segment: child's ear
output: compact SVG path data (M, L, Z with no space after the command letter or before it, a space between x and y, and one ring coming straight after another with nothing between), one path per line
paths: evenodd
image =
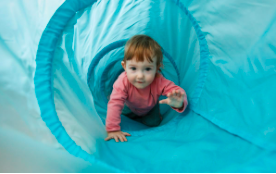
M121 64L125 71L126 67L126 63L123 61L121 61Z

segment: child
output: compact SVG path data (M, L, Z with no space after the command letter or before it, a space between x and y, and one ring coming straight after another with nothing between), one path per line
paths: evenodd
M162 66L163 57L160 45L150 37L145 35L136 35L128 41L125 47L125 53L123 61L121 63L125 71L120 75L113 85L113 90L108 105L106 123L106 128L108 135L106 141L114 138L116 142L122 142L127 141L126 137L131 135L120 130L121 114L122 114L132 119L151 127L160 125L162 118L159 109L159 104L167 104L180 113L184 111L188 104L186 94L184 90L170 81L166 79L158 72ZM159 95L166 95L168 98L158 102Z

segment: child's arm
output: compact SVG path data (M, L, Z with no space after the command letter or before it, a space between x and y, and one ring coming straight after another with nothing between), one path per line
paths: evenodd
M118 131L122 130L121 129L120 127L121 117L120 115L124 106L124 101L125 101L123 93L120 91L119 93L114 87L111 95L108 104L106 120L106 128L107 132Z
M127 82L121 77L119 77L113 86L113 90L109 100L107 112L106 123L106 128L108 135L106 139L105 138L106 141L112 139L113 137L117 143L119 139L123 142L127 140L125 136L130 136L130 134L121 131L120 129L121 115L120 117L126 98L127 100Z
M176 85L171 81L166 79L162 76L159 80L160 85L159 86L161 91L161 95L165 95L169 98L161 100L159 103L162 104L167 104L172 107L172 108L178 112L183 112L186 108L188 104L187 97L185 91L180 87Z

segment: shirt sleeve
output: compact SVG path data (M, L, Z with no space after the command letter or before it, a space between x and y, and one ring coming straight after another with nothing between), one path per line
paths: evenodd
M171 107L171 108L180 113L184 112L184 111L186 108L188 104L187 96L185 90L178 86L173 83L172 81L168 80L161 75L160 76L158 82L159 82L158 86L160 94L166 96L168 96L166 95L174 90L179 90L183 92L184 92L184 99L183 104L181 108L177 108Z
M107 113L106 120L106 129L108 132L111 131L117 131L121 130L120 126L121 118L121 113L124 106L125 101L127 98L127 83L125 79L126 78L119 77L115 82L113 86L113 90L111 94L110 99L108 103Z

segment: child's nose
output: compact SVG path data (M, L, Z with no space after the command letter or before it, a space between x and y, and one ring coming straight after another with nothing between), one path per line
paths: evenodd
M139 71L137 75L137 78L143 78L144 75L143 72Z

